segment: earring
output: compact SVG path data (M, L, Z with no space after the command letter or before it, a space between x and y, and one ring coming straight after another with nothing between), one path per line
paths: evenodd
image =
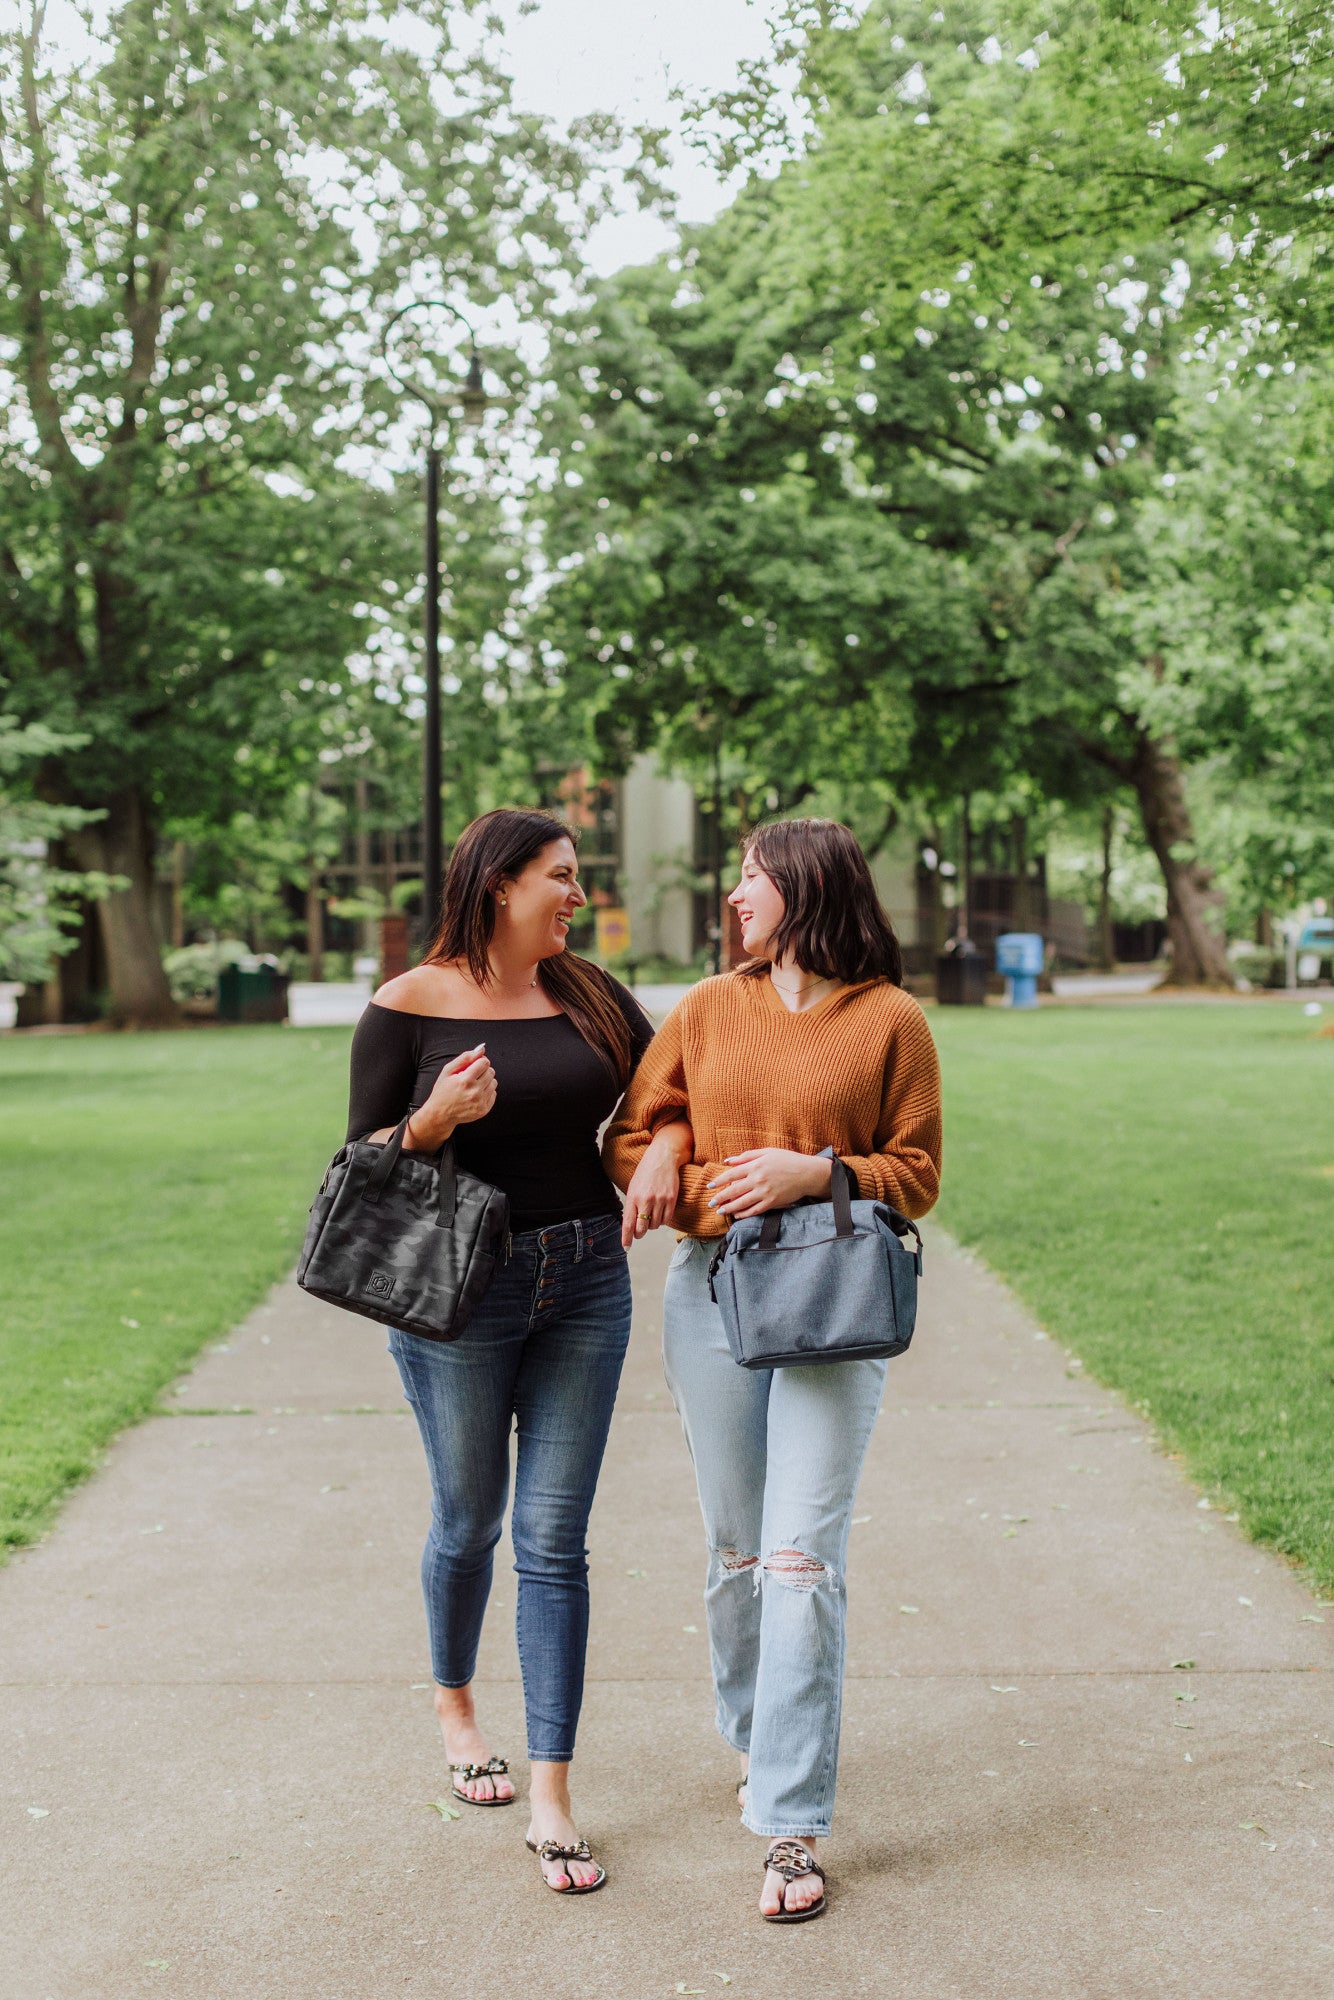
M507 907L507 897L502 895L499 899L502 907Z

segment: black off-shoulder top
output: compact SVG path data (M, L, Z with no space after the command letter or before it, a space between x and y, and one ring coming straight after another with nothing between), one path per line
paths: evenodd
M608 1065L584 1039L567 1015L517 1020L452 1019L401 1012L371 1003L360 1018L352 1043L348 1140L393 1125L424 1103L442 1066L483 1041L497 1077L497 1101L485 1118L455 1128L455 1154L460 1167L503 1191L511 1202L511 1228L517 1233L569 1220L619 1213L620 1201L599 1160L598 1133L622 1095ZM637 1065L655 1030L629 990L608 980L630 1030L633 1062Z

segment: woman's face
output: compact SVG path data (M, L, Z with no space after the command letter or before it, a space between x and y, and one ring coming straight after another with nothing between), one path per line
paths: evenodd
M573 843L563 835L544 846L515 878L505 878L498 892L497 925L509 943L533 961L557 955L566 948L566 940L572 916L588 900L579 882Z
M782 895L751 850L743 858L740 881L727 900L738 912L744 949L751 957L768 957L770 940L784 917L785 905Z

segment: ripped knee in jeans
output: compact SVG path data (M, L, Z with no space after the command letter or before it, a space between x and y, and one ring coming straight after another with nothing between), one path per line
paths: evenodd
M787 1587L800 1592L812 1592L821 1584L831 1579L831 1572L821 1561L797 1549L786 1546L765 1557L762 1567L765 1574Z
M738 1574L753 1571L760 1561L757 1555L744 1553L731 1546L720 1546L715 1550L725 1574Z

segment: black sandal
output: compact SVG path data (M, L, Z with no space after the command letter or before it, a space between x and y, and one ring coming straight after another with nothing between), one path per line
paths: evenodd
M460 1788L458 1780L475 1781L483 1777L509 1776L508 1762L502 1758L492 1756L485 1765L469 1763L449 1764L452 1777L451 1790L454 1797L470 1805L486 1808L511 1805L516 1802L517 1792L513 1790L507 1798L494 1795L490 1798L473 1798Z
M811 1875L817 1875L823 1884L826 1880L823 1869L802 1843L794 1838L781 1838L772 1842L766 1855L765 1869L779 1873L786 1883ZM765 1921L780 1923L802 1922L823 1915L827 1906L826 1896L822 1893L817 1901L800 1910L789 1910L785 1907L774 1913L761 1913Z
M551 1838L538 1844L528 1837L525 1845L542 1861L576 1861L592 1862L597 1870L596 1878L589 1883L576 1884L570 1875L566 1888L559 1889L542 1875L543 1882L553 1893L564 1895L592 1893L604 1885L607 1879L606 1870L594 1861L586 1839L581 1839L573 1846L562 1845Z

